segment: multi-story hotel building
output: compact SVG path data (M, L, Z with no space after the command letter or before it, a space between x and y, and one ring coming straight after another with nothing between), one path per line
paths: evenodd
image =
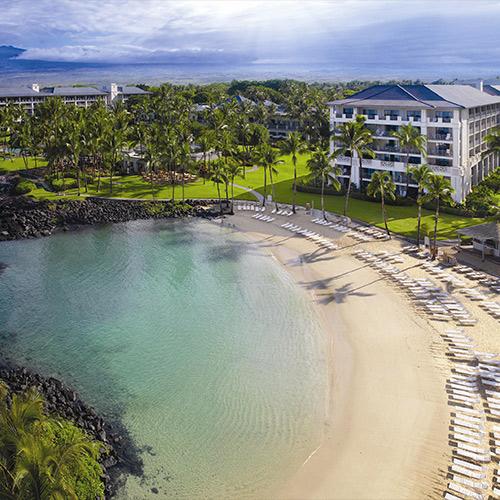
M435 172L450 178L455 201L461 202L474 186L500 164L499 154L483 155L487 148L485 137L494 127L500 124L500 96L495 96L466 85L375 85L346 98L328 103L330 111L331 132L336 133L340 124L355 119L357 114L366 117L366 126L372 131L374 140L370 147L376 155L374 159L362 159L362 179L359 178L359 158L353 158L353 169L350 173L350 157L337 156L337 165L342 168L342 179L345 184L350 175L352 182L359 187L361 182L364 187L370 180L372 173L377 170L386 170L390 173L396 185L398 194L404 195L406 190L405 153L392 135L401 125L411 123L427 138L426 156L417 151L410 151L409 164L427 163ZM416 190L416 185L410 177L409 190ZM332 153L337 146L333 137L331 144Z
M87 107L97 101L102 101L111 106L115 101L127 101L131 96L148 94L149 93L137 87L131 86L120 86L114 83L107 87L100 89L92 87L50 87L40 88L39 84L34 83L31 87L0 89L0 107L9 103L23 106L31 115L34 111L36 105L50 97L59 97L63 100L65 104L73 104L82 107Z

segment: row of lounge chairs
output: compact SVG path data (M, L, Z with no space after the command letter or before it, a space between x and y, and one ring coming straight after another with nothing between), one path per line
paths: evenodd
M404 246L402 249L403 253L409 254L416 258L423 260L424 259L428 259L430 256L430 252L426 249L420 249L418 246L414 245L407 245L409 246Z
M469 279L478 283L481 285L486 287L496 294L500 294L500 278L493 278L483 272L479 272L468 266L462 265L458 265L460 266L455 266L451 269L455 272L463 275Z
M284 209L280 209L276 210L276 208L272 210L272 213L277 215L286 216L288 217L293 215L293 211Z
M500 458L500 425L491 425L491 450L488 445L488 419L498 419L500 415L500 361L496 360L496 354L475 351L472 339L461 330L446 330L442 336L447 346L449 358L455 363L446 385L449 405L451 406L449 442L453 449L452 462L448 469L449 475L448 488L443 497L448 500L462 500L463 498L482 499L489 497L499 498L500 492L498 470L494 472L491 490L487 481L488 471L487 467L493 457L497 463Z
M459 279L447 272L447 269L443 267L432 262L427 262L422 264L422 268L431 274L435 276L441 281L452 284L455 288L464 288L467 286L465 282Z
M390 254L386 252L375 253L359 250L353 253L356 258L367 262L389 278L404 291L411 298L418 309L428 315L430 319L437 321L442 321L446 322L452 320L456 321L460 326L474 326L477 322L466 308L448 293L431 281L425 278L412 278L405 272L393 265L389 266L386 263L395 263L402 262L402 256Z
M269 223L275 220L275 218L268 215L260 214L256 214L251 217L254 218L264 222Z
M238 204L237 206L237 210L249 211L264 212L266 209L266 207L257 205L255 204Z
M350 227L342 223L338 222L327 221L322 218L316 218L311 221L316 224L331 228L336 231L344 233L349 236L360 241L366 242L376 240L387 239L387 235L378 230L371 227L356 225Z
M319 246L330 250L334 250L338 249L338 245L337 245L321 235L312 231L305 229L291 223L285 223L280 226L298 235L302 236L315 242Z

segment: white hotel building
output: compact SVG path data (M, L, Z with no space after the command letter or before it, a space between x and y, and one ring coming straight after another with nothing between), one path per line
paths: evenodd
M40 88L40 84L34 83L30 87L12 88L0 88L0 107L9 104L21 105L31 114L33 113L36 105L50 97L60 97L65 104L72 104L82 107L88 107L95 102L100 101L110 105L118 101L126 102L131 96L138 95L144 95L150 93L134 86L121 86L115 83L110 84L110 86L100 89L93 87L50 87Z
M500 164L499 155L481 156L486 149L485 136L494 127L500 124L500 95L494 96L473 87L465 85L375 85L346 98L329 103L331 129L335 134L340 124L355 119L356 115L363 115L366 119L366 125L373 133L374 141L371 146L376 155L375 159L363 159L362 182L365 187L375 170L385 170L390 172L400 195L404 195L406 189L405 152L401 151L398 141L390 134L404 124L412 123L427 139L427 149L426 158L416 151L410 153L409 164L427 163L433 171L450 178L455 201L461 202L474 186ZM359 187L359 158L353 158L353 171L350 173L350 157L339 156L336 164L342 168L344 182L351 176L352 182ZM416 186L410 177L410 189L415 190ZM331 143L332 153L336 146L334 138Z

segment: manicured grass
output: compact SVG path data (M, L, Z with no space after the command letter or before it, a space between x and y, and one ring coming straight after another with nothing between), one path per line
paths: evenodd
M150 185L139 176L135 175L115 178L112 197L170 199L172 195L172 186L158 187L152 195ZM390 230L406 236L416 236L417 214L416 207L387 206L388 222ZM274 177L276 197L279 202L292 203L293 165L290 157L282 157L284 163L277 166L279 173ZM383 224L380 203L351 199L349 203L348 216L364 221L382 228ZM441 214L437 235L441 239L455 239L457 229L481 223L486 220L479 218L469 218L446 214ZM209 181L198 180L185 186L185 198L217 198L217 187ZM263 194L263 175L262 168L246 172L245 178L235 178L235 183L257 191ZM343 213L344 200L342 196L325 195L325 208L330 212ZM49 199L76 198L76 189L67 190L66 197L40 189L30 193L37 198ZM320 194L299 193L297 195L297 204L302 205L309 203L316 208L320 208ZM433 229L433 213L423 209L422 228L422 235L432 234ZM305 180L309 173L306 164L309 155L301 155L298 159L298 180ZM109 187L109 179L103 178L101 191L97 193L95 184L89 187L89 195L110 196ZM235 198L254 200L252 195L239 188L234 188ZM175 194L177 199L181 199L181 187L176 185ZM267 195L271 194L271 188L268 177ZM224 189L221 185L221 193L224 198ZM84 191L82 186L82 196Z
M387 206L388 224L391 231L410 237L416 236L417 218L417 208L413 206ZM349 200L348 216L364 221L382 228L384 227L380 203L354 199ZM290 157L286 157L283 164L278 166L279 175L275 179L275 189L277 201L287 203L292 203L293 165ZM457 237L455 230L484 222L483 218L469 218L446 214L441 214L438 227L438 238L443 239L452 239ZM239 184L244 185L263 193L263 175L261 169L248 173L246 180L238 181ZM344 196L325 195L325 208L329 211L343 214L344 202ZM321 208L321 197L317 194L303 193L297 192L297 204L302 205L309 203L316 208ZM433 232L434 222L433 212L423 210L422 224L421 231L424 236ZM306 163L308 155L301 155L297 163L297 173L299 181L305 180L309 173ZM266 193L271 194L271 189L269 185Z
M17 157L10 159L0 159L0 173L5 173L14 172L26 169L26 165L21 157ZM29 158L28 163L28 167L31 168L44 166L48 163L43 159L37 159L36 164L34 158Z
M125 198L158 199L170 199L172 196L172 186L164 186L156 187L152 193L151 185L143 180L141 176L133 175L132 176L114 177L112 194L111 195L109 184L109 178L106 177L101 180L101 188L98 193L96 184L89 185L88 193L86 193L82 182L81 190L81 194L84 195ZM204 184L200 178L199 180L185 185L185 198L217 198L217 187L212 182L208 181ZM30 194L39 199L50 199L77 198L77 188L66 190L65 195L45 191L44 189L37 189ZM234 192L235 198L252 200L254 197L243 190L239 188L234 188ZM182 188L179 184L175 186L175 195L176 199L180 199L182 195ZM225 195L224 186L221 184L221 195L224 199Z

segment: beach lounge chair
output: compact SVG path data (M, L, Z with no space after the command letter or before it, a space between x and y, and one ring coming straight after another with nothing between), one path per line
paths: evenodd
M483 500L485 496L461 485L455 482L449 482L447 487L451 490L459 493L467 498L471 498L474 500Z

